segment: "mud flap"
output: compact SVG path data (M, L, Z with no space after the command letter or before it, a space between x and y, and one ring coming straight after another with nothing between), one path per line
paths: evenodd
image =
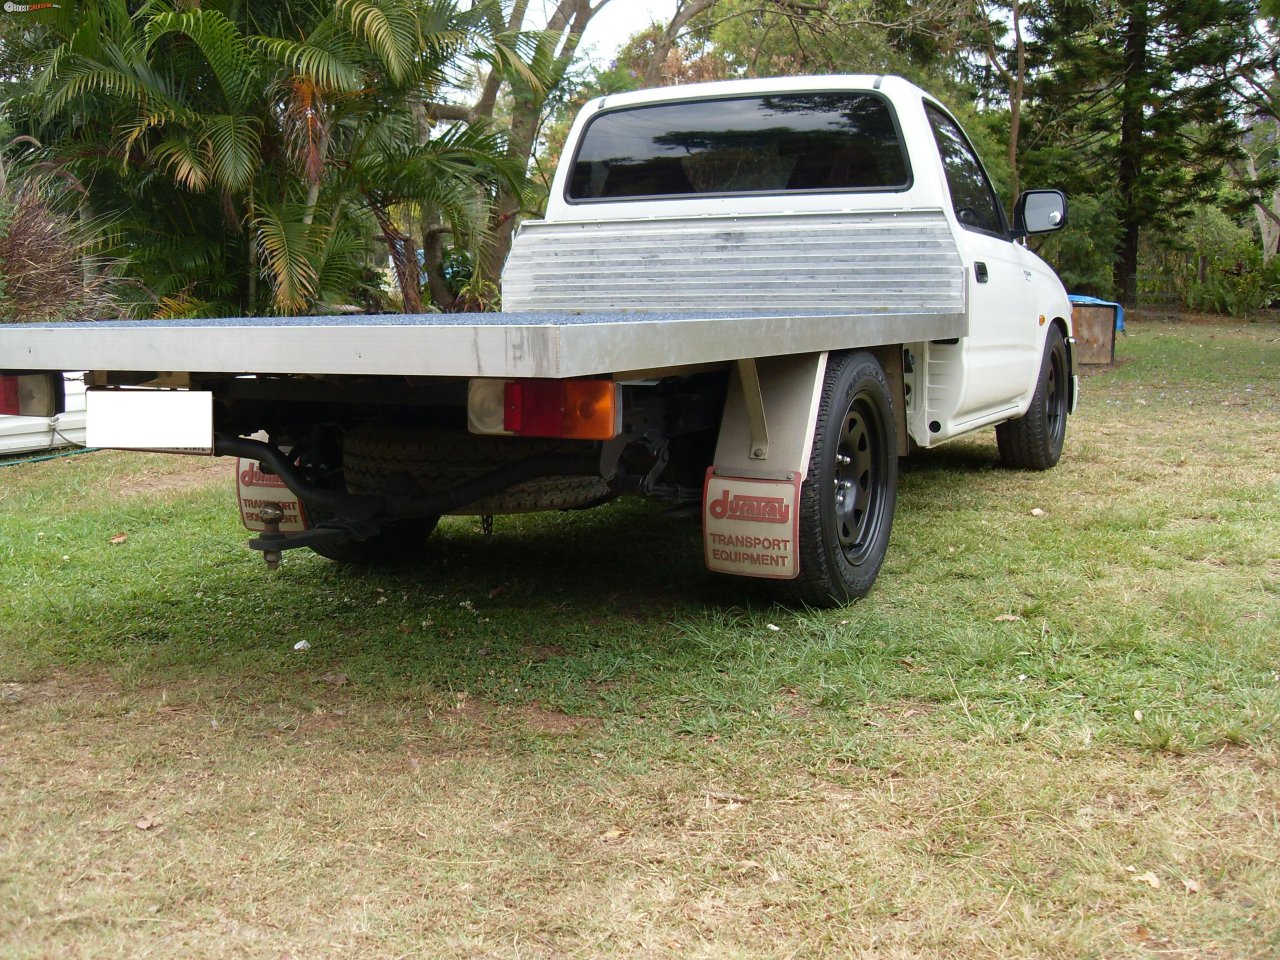
M722 476L712 467L707 472L703 502L704 551L707 568L715 572L767 579L794 579L799 575L798 530L798 507L801 479L775 480Z
M713 467L707 471L702 508L705 561L709 570L741 576L789 580L799 576L798 511L800 490L807 471L828 354L813 353L759 359L733 371Z
M284 516L278 527L280 533L295 533L310 529L312 525L304 506L278 475L263 472L259 461L239 457L236 463L237 491L240 513L243 525L250 531L262 532L267 529L259 513L264 505L278 506Z

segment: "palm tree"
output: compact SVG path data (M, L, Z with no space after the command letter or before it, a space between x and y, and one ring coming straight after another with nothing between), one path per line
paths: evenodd
M377 236L387 243L408 311L422 310L416 250L400 220L429 209L460 236L476 240L499 188L519 189L523 172L504 159L502 142L463 124L442 132L422 127L422 104L439 100L473 57L493 59L493 48L477 49L485 5L462 11L455 0L339 0L296 3L218 0L180 2L103 0L42 12L27 41L36 50L26 91L8 103L15 126L38 132L50 149L45 162L70 168L87 185L95 214L114 218L116 249L129 254L134 274L153 291L161 314L296 313L348 296Z

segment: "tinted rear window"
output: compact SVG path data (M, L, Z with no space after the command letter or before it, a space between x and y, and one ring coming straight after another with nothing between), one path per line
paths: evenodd
M657 105L601 113L588 124L575 160L568 192L570 200L586 200L740 193L903 189L910 185L908 165L889 103L873 93L793 94Z

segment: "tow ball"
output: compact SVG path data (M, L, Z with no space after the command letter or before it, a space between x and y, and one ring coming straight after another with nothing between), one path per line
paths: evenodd
M278 569L281 561L282 551L272 545L286 539L279 527L284 517L283 510L278 506L271 504L262 505L259 511L259 516L265 528L257 539L261 546L263 558L267 569L273 571Z

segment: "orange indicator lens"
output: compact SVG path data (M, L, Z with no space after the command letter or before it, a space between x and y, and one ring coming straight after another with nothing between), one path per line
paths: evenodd
M523 436L595 440L613 439L619 432L619 392L616 383L606 380L528 380L511 381L505 384L504 399L504 430Z

